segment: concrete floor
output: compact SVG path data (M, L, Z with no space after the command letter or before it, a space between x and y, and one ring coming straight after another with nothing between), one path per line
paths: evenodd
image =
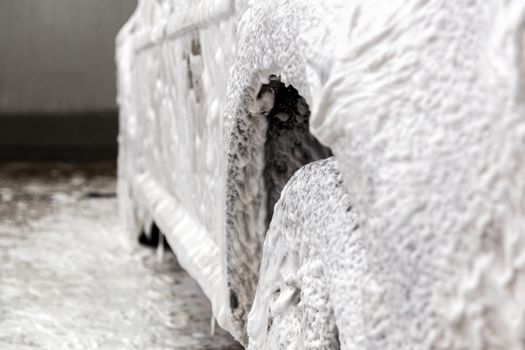
M96 163L77 165L54 163L0 163L0 349L242 349L226 332L217 327L214 337L210 335L211 312L209 303L193 280L179 267L174 256L166 252L163 261L159 261L155 251L128 241L119 229L116 210L114 166L110 163Z

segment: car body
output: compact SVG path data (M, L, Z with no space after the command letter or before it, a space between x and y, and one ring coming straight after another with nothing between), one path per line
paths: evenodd
M298 275L300 268L271 267L274 245L264 243L269 226L273 236L279 238L277 222L287 222L280 213L305 218L285 229L308 232L308 218L289 210L289 205L306 208L322 202L326 211L337 198L351 199L352 209L329 222L357 223L354 230L334 230L346 253L318 247L324 240L295 238L281 244L302 246L298 258L317 246L321 267L317 281L352 281L352 294L338 285L318 292L328 295L327 323L334 319L339 339L326 347L395 349L468 346L482 319L488 330L494 323L514 324L515 320L495 305L502 302L523 312L525 304L505 297L522 290L519 283L507 290L495 281L499 271L483 265L489 255L506 267L521 259L520 252L501 251L507 239L523 247L525 240L513 230L524 227L524 165L522 140L525 72L523 43L525 8L520 1L395 1L253 1L213 0L189 1L143 1L117 37L118 84L120 109L119 197L125 230L134 237L155 223L166 237L183 267L195 278L211 302L218 324L251 348L316 347L317 334L309 345L297 340L282 340L291 334L301 340L314 326L303 319L305 302L288 303L284 315L293 315L300 326L287 328L282 318L283 331L269 332L274 343L255 339L262 334L254 330L272 327L268 310L273 299L261 296L253 307L255 295L264 288L278 300L291 281L284 272ZM332 195L313 202L304 186L312 176L343 185ZM516 344L520 338L518 327L481 337L491 344ZM469 295L469 275L481 273L487 284L477 282ZM306 295L307 285L294 286L288 295ZM480 305L491 305L496 311L491 314L475 314ZM353 254L362 254L361 263L347 265ZM308 167L296 173L304 164L332 157ZM329 264L323 254L341 257ZM296 193L294 201L284 197L284 193ZM517 192L506 194L509 187L517 186ZM450 315L457 311L462 325ZM525 276L517 271L514 277L522 281ZM278 261L288 254L275 252ZM276 285L263 287L262 280ZM336 307L351 304L351 310Z

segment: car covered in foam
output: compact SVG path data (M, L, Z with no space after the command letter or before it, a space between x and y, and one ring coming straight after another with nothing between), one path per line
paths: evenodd
M523 259L525 211L524 111L525 91L525 7L522 1L487 1L393 0L354 1L140 0L136 11L117 37L118 101L120 106L119 199L125 231L133 238L158 226L182 265L199 284L211 302L215 319L244 344L254 349L345 348L393 349L412 348L463 348L483 344L490 348L509 348L522 344L525 318Z

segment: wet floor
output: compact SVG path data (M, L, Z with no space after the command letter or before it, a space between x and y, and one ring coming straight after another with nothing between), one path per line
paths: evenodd
M0 165L0 349L242 349L228 334L217 327L214 336L210 335L211 312L209 303L193 280L179 267L174 256L168 252L160 262L154 249L139 246L126 240L118 225L113 163L102 163L77 165L53 163L12 163Z

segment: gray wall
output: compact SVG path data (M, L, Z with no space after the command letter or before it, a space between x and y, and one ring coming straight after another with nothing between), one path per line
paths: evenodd
M132 13L136 5L136 0L0 0L0 114L46 114L108 110L116 109L115 94L114 38L119 29Z

